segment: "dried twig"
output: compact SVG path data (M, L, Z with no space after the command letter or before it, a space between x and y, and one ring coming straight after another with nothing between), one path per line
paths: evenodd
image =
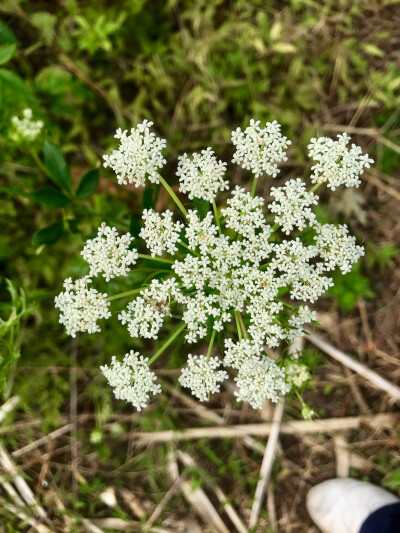
M140 502L132 492L126 489L120 489L119 492L121 496L126 504L130 509L135 516L141 521L146 515L146 511L142 506Z
M273 417L270 434L267 444L260 472L260 479L257 484L249 524L250 530L256 526L261 509L267 485L271 474L279 436L281 422L284 410L284 402L281 400L276 406Z
M39 533L53 533L48 527L41 523L36 519L26 514L23 510L16 506L7 502L6 500L0 499L1 507L7 510L29 525L35 530Z
M400 401L400 388L379 375L375 372L353 358L342 352L320 337L308 331L309 335L304 338L341 363L371 382L376 387L383 390L395 401Z
M19 401L19 396L15 396L10 398L0 407L0 423L3 421L7 414L14 410Z
M236 528L239 533L247 533L247 529L236 511L232 505L228 501L227 497L219 486L209 478L205 481L212 489L220 502L223 506L224 510ZM192 457L188 453L178 450L178 456L185 466L196 466L196 464Z
M17 469L4 447L0 443L0 464L6 474L12 476L12 480L26 504L33 507L34 510L39 517L44 520L47 520L47 516L43 508L37 503L33 493L29 486L23 478L18 474Z
M159 442L169 442L193 439L205 439L242 438L249 435L260 436L266 436L270 435L272 427L272 423L261 423L259 424L248 424L212 427L191 428L180 430L171 430L147 433L136 433L135 437L140 444ZM318 433L329 433L338 431L358 428L360 424L364 423L373 427L390 426L400 421L400 416L392 414L379 414L372 416L344 417L340 418L321 419L312 421L302 420L295 420L282 423L281 428L281 434Z
M211 526L216 533L230 533L209 499L200 487L193 489L191 485L188 481L182 480L180 484L180 488L185 498L192 507L195 512L208 524ZM169 462L168 467L169 473L173 481L179 478L179 470L176 460L176 456L172 451L168 455Z
M70 432L72 428L72 424L68 424L61 427L33 442L21 448L16 450L11 453L12 457L16 458L31 452L31 451L53 439L55 439L64 434Z
M189 407L201 418L206 420L210 420L221 426L225 424L224 419L214 411L194 400L180 391L176 389L169 385L166 386L169 392ZM250 436L243 437L243 442L247 447L260 453L264 453L265 447Z

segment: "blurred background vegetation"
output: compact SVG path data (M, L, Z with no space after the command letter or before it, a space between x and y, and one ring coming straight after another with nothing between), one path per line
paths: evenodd
M339 280L321 306L339 321L357 320L365 309L375 316L374 343L389 354L396 350L398 322L385 320L399 299L396 295L400 226L398 213L399 189L394 176L400 167L400 14L398 1L350 0L315 1L199 0L43 1L3 0L0 9L0 190L2 197L0 247L0 386L4 401L14 394L20 398L19 408L6 419L10 425L19 420L38 420L32 428L5 434L6 446L17 447L64 423L71 412L94 415L88 424L80 426L75 437L74 461L86 464L87 474L55 467L54 481L65 494L65 503L70 513L101 514L101 503L89 496L100 493L111 479L101 472L121 469L120 483L127 487L132 481L152 502L159 502L169 485L162 468L168 448L163 446L135 456L120 435L129 435L130 423L109 418L117 411L129 415L129 408L114 400L97 368L114 354L123 355L132 342L117 326L116 314L100 334L79 338L79 345L66 338L52 303L65 277L83 274L85 268L79 256L82 240L93 235L101 220L137 234L141 207L167 203L154 186L144 192L117 186L115 178L101 167L101 155L111 148L116 127L128 128L146 118L154 122L157 133L168 140L168 175L172 177L177 154L213 146L220 157L231 159L230 132L253 117L263 122L276 119L293 142L283 174L306 177L306 148L310 137L347 131L377 162L360 189L343 191L324 197L320 217L347 223L368 251L360 266ZM205 471L213 470L223 485L241 479L240 490L231 497L249 503L257 479L256 458L245 458L228 439L215 454L202 440L192 453L209 465L192 472L191 481L201 484ZM182 412L167 395L131 424L150 430L178 427ZM11 118L27 108L45 124L44 133L33 146L10 142ZM58 161L68 163L71 187L49 177L44 168L45 142ZM339 390L316 396L314 408L321 416L334 415L343 403L343 393ZM346 338L346 328L336 339L343 349L357 351L361 345L373 363L374 347ZM397 467L389 453L382 462L379 480ZM167 372L182 365L178 353L162 363ZM233 183L243 182L247 177L236 168L231 173ZM36 463L27 468L27 475L38 476ZM127 512L117 506L113 515L125 517ZM37 193L54 186L58 193ZM268 199L269 182L260 193ZM181 502L173 500L172 508L183 509ZM294 403L293 416L301 416ZM71 493L71 477L77 485ZM317 355L309 354L316 365Z

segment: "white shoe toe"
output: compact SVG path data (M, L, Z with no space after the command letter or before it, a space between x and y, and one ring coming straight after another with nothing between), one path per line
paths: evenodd
M348 478L328 480L312 488L307 495L307 508L310 516L323 533L359 533L360 527L368 516L377 509L389 504L399 502L400 500L389 492L372 484Z

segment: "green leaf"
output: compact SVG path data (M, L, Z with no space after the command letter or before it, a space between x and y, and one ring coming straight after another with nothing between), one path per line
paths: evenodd
M31 195L37 202L46 207L52 208L63 207L70 203L70 199L59 190L51 187L47 187L35 192Z
M79 184L78 188L76 192L76 199L83 199L87 198L92 195L98 186L99 182L99 169L92 169L85 173L82 177Z
M12 57L14 53L16 48L16 44L6 44L4 45L0 45L0 64L4 64L8 62Z
M374 44L372 43L362 43L361 47L367 54L372 55L378 57L382 57L384 56L384 52L378 47Z
M35 98L31 90L20 77L13 72L6 69L0 68L0 81L4 83L5 88L17 95L20 100L22 96L27 102L31 103L35 102Z
M141 226L139 221L136 217L132 216L130 218L129 231L132 236L136 238L138 237L141 230Z
M203 220L207 214L210 209L210 203L206 200L195 198L193 200L193 204L197 211L199 216L200 220Z
M17 39L15 35L9 27L1 20L0 21L0 42L8 44L19 44L19 40Z
M32 241L34 245L39 246L43 244L52 244L59 240L63 232L63 225L61 222L57 222L47 227L37 231L33 236Z
M45 164L49 172L51 177L56 184L69 192L71 188L71 177L69 168L62 153L58 147L46 139L44 145L44 152Z

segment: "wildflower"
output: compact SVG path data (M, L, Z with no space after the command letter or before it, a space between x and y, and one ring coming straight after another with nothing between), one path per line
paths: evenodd
M227 216L226 227L233 229L240 234L249 238L254 236L256 230L262 228L265 224L265 219L261 208L264 203L263 199L259 197L253 197L242 188L236 186L235 190L232 193L232 197L227 200L228 207L221 210L223 216Z
M111 167L117 175L118 184L133 184L137 187L146 185L146 178L153 183L159 183L158 174L158 170L162 168L166 162L162 155L162 151L166 146L166 140L156 137L154 133L149 131L153 123L146 120L135 128L131 129L129 135L127 130L123 131L119 128L114 137L120 140L120 144L118 149L113 151L110 155L103 155L104 167Z
M280 170L277 167L277 163L287 160L286 154L286 150L291 143L286 137L282 136L280 124L276 121L266 123L266 127L263 129L259 127L260 121L254 121L252 118L249 125L244 132L239 128L232 132L232 143L237 147L231 162L241 165L244 169L251 170L254 174L256 178L265 173L275 178Z
M309 371L306 365L293 361L289 361L285 368L286 374L286 380L287 384L291 387L293 386L298 388L302 386L310 380L311 376Z
M308 225L313 226L316 221L315 215L311 210L309 206L318 204L318 196L311 192L307 192L305 183L300 179L290 180L282 187L277 188L271 187L271 194L276 200L269 205L270 211L276 214L275 219L275 223L280 225L283 232L288 235L295 227L301 231Z
M260 358L256 357L251 357L245 360L241 366L235 380L239 390L234 393L238 400L248 402L254 409L258 409L262 408L264 401L268 399L276 403L280 395L284 395L289 389L285 381L285 374L284 369L278 367L274 361L268 355Z
M311 309L307 306L299 306L296 310L290 317L288 321L289 326L293 328L288 334L288 339L292 342L303 334L303 326L316 320L316 311Z
M317 236L313 238L316 240L316 246L320 254L323 259L326 270L333 270L338 266L344 274L351 271L352 265L358 261L360 257L364 255L364 250L362 246L357 246L355 237L349 235L347 225L340 225L336 226L331 224L316 225Z
M28 108L23 111L23 118L21 119L14 115L11 120L12 124L12 127L9 133L9 136L11 140L18 144L20 143L27 142L31 143L35 141L40 134L42 130L44 125L41 120L37 121L32 119L33 114L31 109Z
M202 221L201 221L196 210L188 210L188 224L185 230L185 235L188 240L189 246L193 251L199 248L201 254L205 254L211 251L215 243L218 230L216 226L213 222L213 214L209 211Z
M258 357L262 352L262 348L257 344L248 339L243 339L236 343L231 339L231 338L225 339L225 349L223 362L224 366L231 367L235 369L240 369L243 364L247 359L251 359L253 357Z
M156 379L156 375L149 369L148 362L148 358L145 358L137 352L131 351L125 355L122 362L117 361L115 356L112 357L111 366L105 365L100 367L101 371L108 381L109 385L114 388L114 394L117 399L125 400L130 403L139 411L147 406L150 396L161 393L161 386L155 383Z
M97 237L87 241L81 253L84 259L89 263L90 269L89 276L91 277L103 273L103 277L108 281L117 276L126 276L132 266L136 263L138 256L137 250L129 250L129 246L134 238L128 233L120 237L117 232L116 228L108 227L104 221L98 229Z
M159 331L163 325L165 316L170 316L170 300L179 297L179 291L175 279L169 279L162 281L156 279L151 282L150 286L142 291L140 296L128 304L126 310L124 310L118 315L118 319L121 321L122 325L128 324L128 331L132 337L140 337L157 339Z
M309 157L313 158L316 163L311 169L313 172L310 177L313 183L326 183L328 187L334 191L338 186L343 185L347 187L358 187L361 182L358 177L363 173L365 168L369 168L374 161L367 154L362 155L362 149L353 143L350 149L346 148L350 141L350 137L344 133L338 135L336 141L327 137L312 138L308 146L309 152Z
M201 401L207 401L210 394L219 392L221 382L228 378L228 374L222 370L217 370L221 364L217 357L211 357L208 359L203 355L198 356L189 354L187 367L182 369L181 375L178 379L182 387L189 388L194 396L195 396Z
M189 199L197 198L213 202L217 194L228 188L228 182L223 179L227 167L226 163L218 160L210 147L200 153L194 153L191 160L186 153L178 157L178 168L177 173L180 183L180 189L183 193L188 194Z
M97 323L98 319L107 318L111 316L109 309L110 304L107 300L107 293L100 293L95 289L87 287L91 282L90 277L86 276L73 282L71 278L67 278L64 282L65 291L55 297L55 307L60 309L60 323L64 325L68 334L75 338L77 332L84 332L93 333L101 331Z
M153 257L160 255L165 251L173 256L177 250L176 244L180 239L180 233L184 225L179 221L174 223L172 220L173 214L170 210L167 210L160 215L160 214L151 209L145 209L143 212L144 227L140 231L139 235L145 242Z
M210 148L190 157L185 154L179 158L178 169L181 190L192 199L197 198L214 203L213 210L186 209L165 180L156 173L164 163L161 152L166 143L149 131L151 124L145 121L128 134L119 130L116 135L121 141L119 149L105 157L105 164L117 172L119 182L143 185L147 179L164 186L185 216L185 220L175 222L171 210L158 213L151 209L143 210L143 226L139 234L154 258L168 252L175 260L162 259L172 266L150 272L136 298L127 304L118 317L131 336L157 340L166 317L183 321L152 357L157 358L182 333L187 343L194 343L206 338L211 326L214 332L209 347L210 354L216 331L225 334L225 349L222 364L236 371L237 398L259 409L267 398L275 402L292 387L301 387L311 377L306 367L292 360L280 366L265 354L264 347L278 348L283 341L290 342L302 335L304 326L315 320L317 314L304 303L315 301L334 283L327 273L337 267L345 274L364 252L349 233L346 225L319 224L312 209L319 199L299 178L287 181L284 186L270 189L274 200L268 208L275 218L275 226L268 225L264 212L264 199L254 195L256 179L251 193L238 186L229 195L220 215L215 204L216 195L228 188L224 176L227 165L218 160ZM98 230L98 236L87 242L82 253L90 266L90 275L77 281L65 280L65 291L56 297L56 306L61 309L60 320L72 336L78 331L99 331L98 320L110 316L107 296L89 287L91 276L102 274L107 281L117 276L126 276L141 255L130 249L132 238L129 234L122 236L103 223ZM290 143L281 133L280 125L275 121L262 128L253 119L244 132L239 129L232 133L232 140L236 147L234 161L253 172L256 178L262 174L277 175L279 162L286 160L285 151ZM348 150L348 139L344 134L334 141L326 138L310 141L310 154L315 160L312 179L316 183L326 182L333 189L340 184L356 185L360 174L372 161L354 145ZM116 396L132 402L139 409L145 406L150 395L160 392L145 358L131 351L121 364L113 358L113 367L102 367L104 373L116 390ZM202 402L219 389L227 375L217 357L190 355L179 379L182 386L189 388ZM302 231L309 226L315 231L314 244L305 244L299 237L289 238L290 231ZM243 313L238 340L232 338L231 319ZM295 307L281 301L285 293L293 300L301 300ZM112 297L125 297L128 291ZM281 231L288 236L281 240Z

